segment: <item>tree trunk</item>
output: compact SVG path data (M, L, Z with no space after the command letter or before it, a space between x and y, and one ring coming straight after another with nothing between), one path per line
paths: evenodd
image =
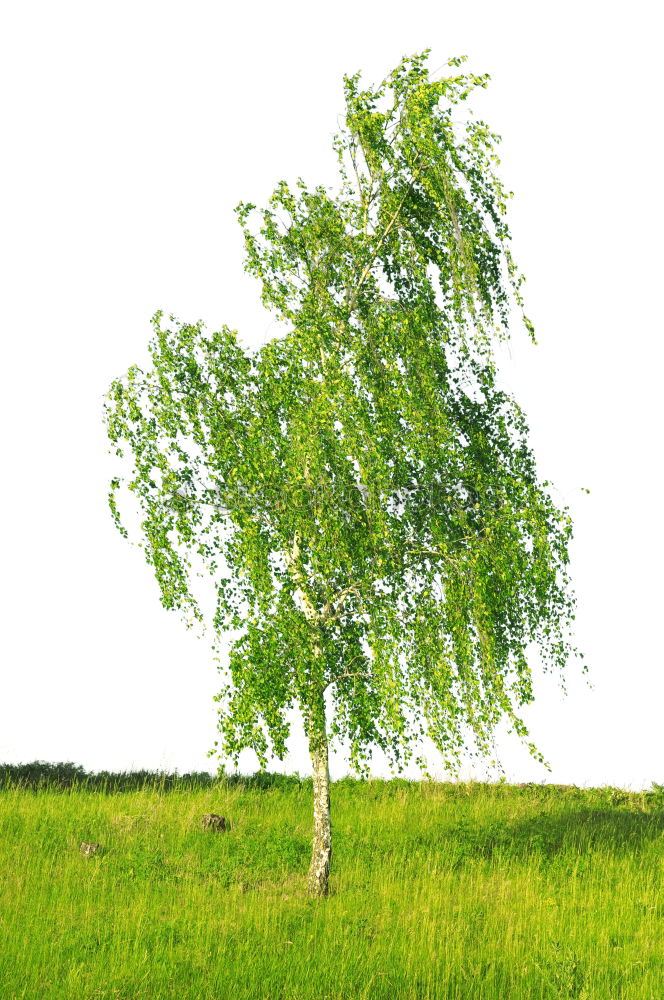
M332 851L331 840L328 746L325 715L324 682L320 670L316 668L315 673L320 684L318 688L312 688L313 700L305 715L313 777L313 797L314 815L312 857L308 875L308 895L314 897L327 897L329 889L329 871ZM307 592L299 562L300 552L300 535L296 531L291 550L285 549L286 561L293 579L297 586L296 594L301 600L305 616L317 632L322 616L316 610ZM313 638L313 650L315 663L320 664L322 655L319 633ZM308 483L308 466L304 465Z
M310 896L323 897L328 896L328 883L330 863L332 854L330 808L328 746L325 731L314 744L310 740L310 751L313 773L313 796L314 816L312 857L308 877L308 892Z

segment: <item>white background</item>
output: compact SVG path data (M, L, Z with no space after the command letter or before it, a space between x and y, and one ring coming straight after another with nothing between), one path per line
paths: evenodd
M552 775L532 761L515 736L497 740L507 779L645 788L664 780L662 643L661 372L661 130L660 40L654 3L385 2L280 3L33 2L5 3L0 26L2 371L2 585L0 761L70 760L91 768L215 769L206 753L215 739L218 675L208 642L187 631L177 615L162 609L151 570L113 527L106 500L109 479L118 471L102 426L102 399L112 379L145 357L155 309L215 328L226 322L254 346L276 332L259 299L259 284L243 272L241 232L232 209L241 199L263 205L279 179L336 184L336 163L331 144L343 107L342 76L361 70L363 83L377 83L404 57L429 48L432 74L454 55L468 54L467 71L491 74L492 82L468 103L502 137L500 174L514 196L509 213L515 258L529 279L524 289L539 345L516 326L510 351L500 352L504 382L526 411L541 479L552 480L575 522L571 570L578 600L576 641L590 665L591 691L574 660L567 671L568 698L534 658L536 703L523 710L533 738L553 767ZM289 758L273 770L309 772L300 725L295 726ZM348 770L341 753L332 762L333 778ZM239 769L255 770L256 756L245 751ZM461 774L483 778L488 771L475 765ZM388 774L378 756L373 773Z

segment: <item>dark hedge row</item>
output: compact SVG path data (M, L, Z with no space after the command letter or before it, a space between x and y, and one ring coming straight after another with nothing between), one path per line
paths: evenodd
M64 790L74 787L109 793L144 789L169 790L239 786L249 789L277 789L281 791L311 790L312 779L298 774L287 775L260 770L251 775L227 773L222 769L218 775L207 772L170 773L145 770L118 772L88 772L82 766L69 762L34 761L20 764L0 764L0 790L17 787L39 790ZM664 809L664 786L653 782L649 792L630 792L614 787L586 788L567 785L536 783L519 784L472 782L435 782L440 790L454 797L479 794L488 789L498 796L518 794L545 798L563 796L567 799L582 800L588 804L613 806L639 802ZM417 789L423 782L397 777L389 779L374 778L368 779L347 776L334 782L335 787L355 789L364 796L392 796L402 789Z
M285 775L259 771L252 775L226 774L215 775L207 772L170 773L145 770L118 772L103 771L97 772L87 772L82 766L69 762L52 763L43 761L34 761L29 763L13 764L0 764L0 788L16 787L51 789L78 787L83 787L98 791L127 791L148 788L163 790L201 788L224 785L242 785L252 788L296 788L312 780L297 775Z

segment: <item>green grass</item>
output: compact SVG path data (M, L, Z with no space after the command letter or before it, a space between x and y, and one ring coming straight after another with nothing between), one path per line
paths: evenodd
M664 807L662 792L630 794L610 789L562 789L554 787L343 780L332 785L333 851L330 898L308 900L305 889L312 821L311 783L294 781L263 789L230 784L105 792L93 787L0 789L0 1000L199 1000L393 1000L503 1000L573 998L580 1000L664 1000ZM201 814L214 811L232 819L229 833L204 833L199 827ZM104 852L87 860L78 854L81 840L101 842Z

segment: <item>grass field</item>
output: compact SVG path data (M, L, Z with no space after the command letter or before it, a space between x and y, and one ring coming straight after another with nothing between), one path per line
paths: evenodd
M106 791L75 786L69 789L4 787L0 792L0 1000L322 1000L452 1000L554 1000L664 1000L664 789L645 794L597 789L343 779L332 786L333 853L330 897L311 901L305 893L312 820L312 782L292 780L264 789L236 784ZM221 813L234 824L228 833L203 832L199 818L206 812ZM78 852L81 841L101 842L102 852L88 859Z

